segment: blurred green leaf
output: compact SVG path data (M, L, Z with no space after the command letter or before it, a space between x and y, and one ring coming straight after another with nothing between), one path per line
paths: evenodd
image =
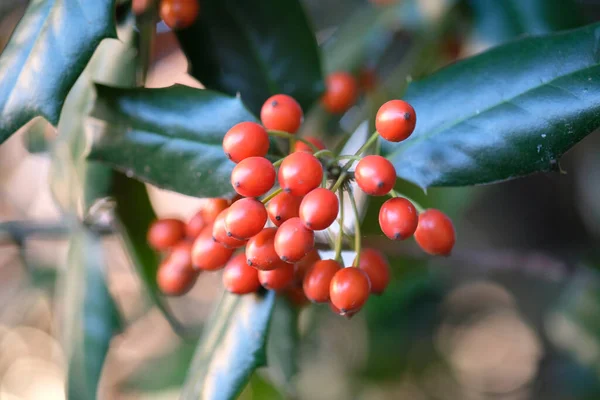
M267 365L266 372L271 381L283 392L293 395L295 394L295 388L293 380L298 371L298 347L299 343L298 320L298 312L297 308L290 304L288 300L282 296L277 296L275 303L267 345Z
M522 35L531 34L536 35L549 33L560 30L575 28L582 25L583 19L578 4L573 0L507 0L503 1L491 0L471 0L470 4L474 11L476 33L487 45L495 45L500 44Z
M199 197L220 197L233 193L229 178L235 164L226 157L222 148L222 140L226 132L234 125L243 121L255 121L254 117L244 106L239 97L232 97L215 92L177 85L159 89L122 89L103 86L97 86L98 97L88 124L96 139L89 157L94 160L106 162L131 176L167 189Z
M84 4L77 0L32 0L25 14L16 28L8 44L0 56L0 144L19 128L36 116L42 116L54 125L58 122L60 113L67 95L102 39L115 36L114 19L114 0L98 0Z
M68 397L75 399L95 399L102 370L112 337L119 326L119 314L107 287L103 270L105 265L104 252L100 238L83 229L75 231L71 240L67 264L65 287L61 292L64 296L63 303L65 307L63 320L64 328L64 343L69 359L69 372L67 386Z
M50 130L53 129L49 123L42 118L36 118L31 124L24 133L23 136L24 145L29 153L33 154L42 153L46 153L50 147L51 134Z
M112 178L112 188L110 192L116 203L116 213L119 223L119 228L128 252L151 301L160 309L175 331L183 335L187 335L186 331L171 312L165 298L161 293L156 280L156 276L160 261L159 254L149 247L146 237L150 225L156 218L144 184L136 180L128 178L121 173L115 172Z
M540 171L558 170L559 157L600 125L600 70L598 49L600 44L600 25L593 25L576 30L516 41L455 64L409 86L405 99L415 107L418 120L416 130L408 140L400 143L382 142L382 151L395 165L398 176L425 188L431 186L460 186L501 181Z
M272 384L264 379L259 374L255 373L251 377L250 381L237 400L290 400L292 397L283 396Z
M242 296L225 293L214 311L213 316L206 326L195 355L184 386L181 398L185 400L197 399L212 400L233 400L241 393L256 368L266 364L266 342L275 301L275 292L270 291L265 294L246 295Z
M265 100L273 94L284 93L293 96L306 111L324 90L317 42L299 0L228 0L203 2L200 16L192 27L176 32L182 47L191 62L190 73L208 88L217 90L233 95L240 93L243 101L257 116Z

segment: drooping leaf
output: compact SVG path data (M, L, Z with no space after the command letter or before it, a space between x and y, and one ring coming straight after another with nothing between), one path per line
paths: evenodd
M228 0L224 1L207 1L202 3L201 15L193 26L177 33L179 41L190 62L190 73L207 87L233 95L240 93L243 101L257 116L263 103L271 94L284 93L293 96L306 111L319 96L323 89L320 59L316 40L299 0Z
M382 150L393 163L399 176L413 182L422 187L437 186L460 186L494 182L514 178L535 172L557 170L559 157L600 125L600 25L591 25L577 30L537 37L530 37L501 46L446 68L423 80L409 86L405 99L413 105L417 114L417 128L410 138L400 143L383 142Z
M292 380L298 372L298 353L297 355L299 341L298 324L298 310L294 307L284 298L280 296L276 299L267 346L267 364L266 373L272 382L283 392L295 395L295 388Z
M171 312L164 297L162 296L156 280L156 276L160 260L159 254L149 247L146 237L150 225L156 218L145 187L143 183L127 177L115 171L112 178L112 188L110 192L116 203L116 212L119 222L119 227L129 254L151 301L160 309L174 329L180 334L184 334L185 330Z
M233 400L244 388L256 368L265 365L266 359L266 344L270 321L274 306L275 293L270 291L265 294L246 295L241 296L225 293L214 311L213 316L206 327L197 349L183 389L181 399L186 400L196 399L211 400Z
M95 140L89 157L94 160L106 162L134 177L163 188L198 197L220 197L234 192L229 180L234 164L226 157L222 148L222 139L229 128L242 121L255 121L254 117L244 106L239 97L232 97L211 91L177 85L159 89L121 89L104 86L97 86L98 97L87 126L93 133Z
M0 56L0 144L19 128L36 116L42 116L54 125L58 123L59 116L67 94L85 67L100 42L103 38L115 36L114 20L114 0L99 0L83 3L78 0L32 0L25 14L16 28L8 44Z
M470 4L475 14L475 28L480 40L484 40L485 44L492 45L500 44L519 36L527 34L545 34L560 30L575 28L582 24L581 10L574 0L530 0L526 1L516 0L499 1L495 0L471 0Z
M66 270L65 288L61 292L64 296L63 302L65 306L63 318L64 345L69 357L69 372L67 385L68 397L75 399L95 399L104 361L108 352L111 339L119 326L119 314L107 287L103 269L105 268L104 251L100 238L82 228L78 231L75 231L71 241Z

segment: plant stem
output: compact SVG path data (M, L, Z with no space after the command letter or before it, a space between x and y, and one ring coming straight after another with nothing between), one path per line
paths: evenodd
M387 194L391 197L402 197L409 201L414 205L417 210L418 213L421 213L425 211L425 208L420 204L416 201L409 197L403 194L401 195L397 192L394 190L392 190Z
M354 245L356 254L353 266L358 267L358 265L361 253L361 239L360 222L360 218L358 210L355 199L352 192L349 192L349 196L351 204L353 209L355 221L355 233L354 231L355 244Z
M310 142L304 139L296 137L296 136L287 132L275 130L267 130L268 134L271 136L277 137L286 138L290 140L290 151L293 151L293 146L295 143L295 141L299 141L309 146L314 153L318 152L320 149Z
M266 204L272 199L282 192L284 190L281 188L279 188L277 189L268 195L263 199L260 201L264 204Z
M273 163L273 166L276 167L280 166L284 159L285 158L282 158L278 160Z
M379 137L379 134L376 130L371 136L363 146L362 146L356 151L355 156L359 156L369 148L373 143L377 141Z
M360 155L368 149L379 137L379 133L375 131L367 141L367 142L357 150L353 156L344 156L338 157L339 159L346 158L350 159L341 169L341 173L338 179L332 187L332 191L337 190L343 183L347 176L347 171L351 166L354 162L361 159Z
M338 160L342 160L346 159L354 161L358 161L362 158L360 156L354 155L342 155L337 157Z
M336 240L335 247L335 260L341 264L343 263L341 256L342 247L343 243L344 229L344 192L340 189L338 192L339 196L340 218L338 222L340 227Z
M334 153L332 151L325 149L317 151L313 155L318 158L321 156L326 155L327 155L331 157L335 157Z

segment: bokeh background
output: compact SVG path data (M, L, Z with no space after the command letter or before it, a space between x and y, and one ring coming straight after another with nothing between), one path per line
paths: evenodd
M600 399L600 135L596 131L561 159L561 172L538 175L489 186L429 190L426 194L404 181L399 188L424 204L444 210L455 220L458 242L454 255L444 259L425 258L412 243L394 244L382 239L377 229L375 201L367 208L364 226L369 242L386 249L392 260L394 281L384 295L371 299L364 311L349 321L330 313L327 307L310 306L300 314L300 371L295 379L296 399L525 400ZM47 180L52 161L47 153L57 132L41 120L34 120L0 148L0 399L65 399L66 356L60 344L60 313L55 302L61 295L60 277L66 262L67 242L61 230L62 220ZM401 63L419 46L431 45L428 34L439 38L422 59L421 75L515 37L593 22L600 18L600 1L549 0L554 15L518 14L505 16L506 10L526 10L541 2L532 0L414 0L397 15L381 9L390 1L336 0L304 0L324 52L333 36L354 33L356 46L337 46L326 61L341 67L359 57L372 78L386 90L402 89L407 80ZM181 339L149 301L118 237L106 236L104 243L109 288L118 303L124 330L113 339L100 384L100 399L176 399L194 350L194 339ZM187 64L173 36L160 24L148 86L161 87L179 83L200 87L186 72ZM200 329L221 291L220 274L205 274L186 297L169 300L178 317L188 326ZM202 200L148 187L157 215L189 218L201 204ZM290 399L279 390L277 371L265 369L256 372L241 399ZM306 118L312 128L354 132L369 103L365 99L343 119L323 119L322 114ZM25 8L27 0L0 0L0 49L4 46Z

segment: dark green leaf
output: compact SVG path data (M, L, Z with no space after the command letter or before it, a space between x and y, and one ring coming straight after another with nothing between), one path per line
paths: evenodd
M140 182L115 172L112 178L112 186L111 194L116 202L116 213L120 223L120 230L132 261L137 270L151 300L163 313L174 329L181 334L185 334L184 329L171 313L164 297L162 296L156 280L156 276L160 260L159 254L149 247L146 237L149 226L156 218L144 184Z
M470 3L475 13L475 28L481 39L487 44L493 45L500 44L521 35L530 34L544 34L559 30L575 28L582 24L582 16L575 0L507 0L503 1L491 0L471 0Z
M316 40L300 2L296 0L234 0L216 1L202 2L201 16L191 28L176 32L183 49L190 61L190 73L207 87L234 95L239 92L245 104L257 115L265 100L271 95L283 92L294 97L306 111L319 96L323 89L320 60Z
M198 197L220 197L233 192L230 182L230 175L234 165L225 155L222 148L222 140L227 130L237 123L256 120L237 97L230 97L216 92L178 85L167 88L155 89L120 89L97 85L98 98L91 114L95 119L91 119L88 124L96 138L89 158L108 163L132 176L163 188Z
M559 157L600 125L600 25L594 25L576 30L544 36L527 38L499 47L446 68L423 80L410 85L405 97L415 108L417 115L417 128L409 139L400 143L383 142L382 150L396 167L398 176L413 182L422 187L437 186L459 186L494 182L513 178L540 171L557 170Z
M25 14L15 30L10 41L0 57L0 144L19 128L36 116L42 116L55 125L58 121L62 106L69 91L85 67L97 46L104 37L115 37L114 26L114 0L99 0L83 3L78 0L32 0Z
M225 293L216 308L212 318L207 325L200 341L182 393L182 400L200 399L207 400L233 400L242 391L249 380L255 368L265 365L266 359L266 342L269 329L269 324L274 307L275 293L270 291L264 294L238 296L233 294Z
M69 374L67 386L68 398L79 399L95 399L104 361L108 352L111 339L119 326L119 315L113 300L107 288L103 270L105 264L104 255L101 239L82 229L75 233L71 241L67 264L67 274L63 293L65 309L64 316L64 344L69 354Z
M278 296L276 300L271 325L270 332L267 344L267 357L268 365L266 371L268 376L273 383L284 392L291 394L295 394L295 388L292 380L298 372L297 354L299 341L298 324L298 311L284 297Z

